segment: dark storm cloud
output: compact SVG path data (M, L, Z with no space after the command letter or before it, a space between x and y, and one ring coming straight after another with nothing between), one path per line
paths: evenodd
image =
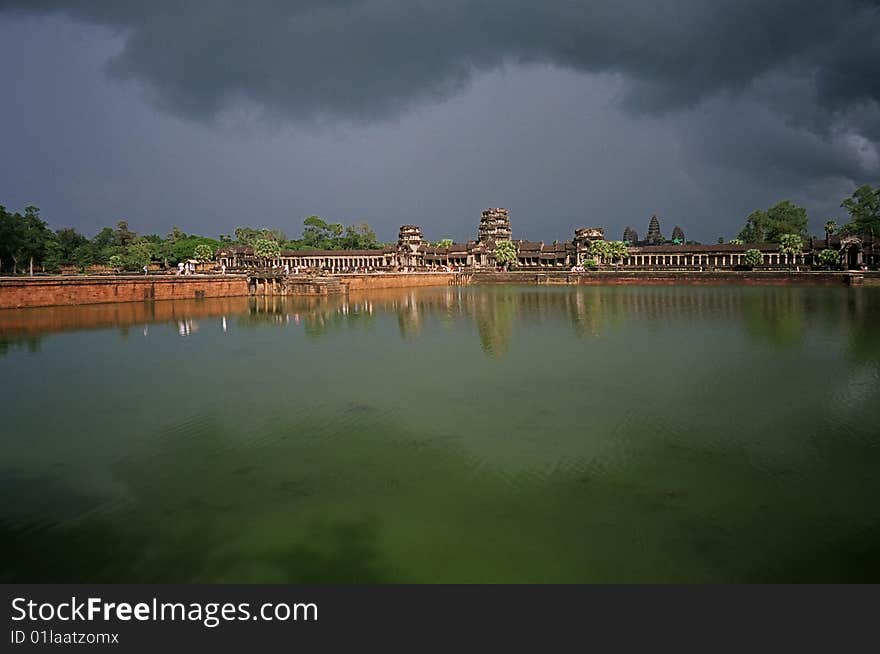
M780 65L810 71L816 80L814 101L832 112L880 97L880 20L876 1L778 0L682 0L665 4L651 0L614 0L591 2L515 0L445 1L380 0L290 1L273 0L188 2L157 0L147 3L115 0L0 0L0 8L22 12L56 12L123 31L125 47L109 64L113 74L147 83L167 110L198 119L209 119L240 101L287 120L338 117L366 120L395 116L416 103L445 97L460 91L476 73L512 62L547 62L581 71L622 73L629 82L623 104L637 111L655 112L690 106L720 91L745 89L755 79Z
M20 157L0 165L1 200L14 207L33 201L69 214L77 224L98 225L110 216L188 224L211 233L227 232L259 205L264 221L297 234L303 216L316 212L340 220L367 219L388 239L400 224L416 221L456 238L472 237L474 218L486 205L510 206L519 234L535 238L565 238L573 225L602 224L618 237L627 223L643 231L652 212L700 239L734 234L748 212L786 198L806 205L816 230L827 216L839 217L839 203L857 184L880 181L880 2L849 0L686 0L663 2L644 0L487 0L185 1L0 0L6 123L21 126L7 135ZM165 112L155 112L121 79L142 86Z

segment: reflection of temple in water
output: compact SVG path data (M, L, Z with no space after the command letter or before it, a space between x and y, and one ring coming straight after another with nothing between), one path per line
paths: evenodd
M37 348L41 335L59 331L108 327L125 329L134 324L145 336L152 335L150 324L170 323L181 336L195 336L200 328L227 331L231 322L242 329L264 326L302 328L306 334L317 339L336 330L370 329L382 315L395 318L401 339L418 339L430 326L441 329L470 324L485 354L492 357L502 356L516 340L517 328L567 324L581 338L606 336L632 324L681 325L683 330L691 322L715 322L722 326L738 325L747 337L772 347L800 347L810 326L845 326L854 334L853 349L864 357L878 348L870 325L877 323L879 309L864 292L841 289L774 287L733 287L724 289L687 286L542 288L538 287L465 287L451 286L413 289L391 289L329 297L293 297L265 296L160 302L51 307L0 312L0 354L22 347Z

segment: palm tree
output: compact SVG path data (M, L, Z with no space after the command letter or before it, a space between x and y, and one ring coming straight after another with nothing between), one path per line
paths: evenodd
M830 236L836 232L838 228L837 222L832 219L825 221L824 228L826 236L826 244L830 241Z
M796 257L803 252L803 241L800 235L794 234L784 234L780 237L779 246L779 250L781 254L785 256L786 260L790 267L796 262Z

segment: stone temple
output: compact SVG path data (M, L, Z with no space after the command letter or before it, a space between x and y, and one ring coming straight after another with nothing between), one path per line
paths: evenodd
M478 230L478 241L481 243L498 242L511 240L511 230L508 210L503 208L491 208L483 211Z
M651 270L658 269L691 270L735 269L744 267L766 269L787 269L794 266L818 266L818 252L828 248L838 253L840 266L845 268L876 267L880 262L880 239L870 235L827 236L823 239L805 237L803 252L789 257L780 253L778 244L767 243L698 245L685 243L683 230L677 225L672 231L673 239L668 241L662 235L659 219L654 215L650 220L645 240L639 242L637 232L628 226L624 232L626 255L611 261L595 254L594 242L605 240L603 227L584 227L576 229L570 241L560 242L513 240L509 211L503 208L490 208L482 212L475 240L443 246L432 245L424 239L420 226L408 224L400 227L397 243L370 250L286 250L271 260L258 260L250 246L240 245L227 246L217 251L217 262L229 270L243 270L287 267L291 272L328 272L334 274L352 272L427 272L449 270L494 270L500 268L495 256L496 243L511 241L518 251L514 270L547 270L570 271L586 263L595 262L601 269ZM744 254L750 249L759 250L762 263L747 267Z

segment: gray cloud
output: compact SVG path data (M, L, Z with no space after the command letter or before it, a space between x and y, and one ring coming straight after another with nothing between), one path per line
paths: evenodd
M687 226L698 239L731 233L749 210L786 198L806 203L818 222L858 183L880 179L880 2L863 0L682 0L668 4L639 0L595 1L457 0L215 1L0 0L0 17L58 15L47 29L19 20L45 36L74 20L100 48L88 65L104 63L112 79L140 84L166 115L191 121L183 124L155 117L126 101L123 115L142 124L139 132L122 123L103 135L115 119L105 102L121 102L130 85L107 86L91 80L104 101L88 104L103 119L84 117L80 137L48 108L4 108L24 122L42 120L45 151L76 140L77 159L56 153L57 183L71 185L66 204L129 212L132 196L162 188L163 217L183 208L196 215L215 214L220 232L241 221L243 197L266 206L265 221L291 229L308 213L336 212L374 221L389 238L397 224L418 220L442 222L454 237L470 236L475 216L484 205L508 204L526 236L563 238L574 224L605 224L616 234L628 222L643 231L651 212ZM287 124L275 137L250 134L239 140L223 127L242 110L270 125ZM5 178L46 187L35 167L21 164ZM46 71L46 102L64 75ZM87 91L65 80L74 107ZM55 51L77 57L81 46L66 45ZM221 129L184 128L194 121ZM407 205L422 216L403 215ZM14 138L28 148L24 133Z
M757 78L783 65L811 71L816 81L816 102L833 111L880 98L880 17L876 0L728 0L658 3L651 0L613 0L590 2L514 0L415 2L408 0L338 0L334 1L218 0L194 3L158 0L149 3L114 0L0 0L0 8L22 12L53 12L122 30L125 47L108 65L113 75L143 81L155 92L157 101L170 111L198 119L209 119L238 102L247 102L278 118L298 120L332 117L365 120L394 116L418 103L447 97L460 91L475 74L511 62L547 62L581 71L621 73L629 82L623 102L634 111L665 111L690 106L723 90L744 90Z

